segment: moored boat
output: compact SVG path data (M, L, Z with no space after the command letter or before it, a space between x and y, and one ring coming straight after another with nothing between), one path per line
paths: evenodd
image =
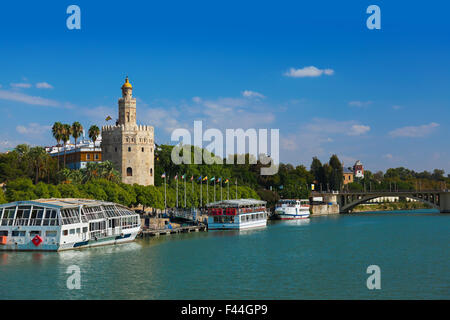
M238 230L256 228L266 227L267 223L267 219L266 202L264 201L252 199L239 199L235 200L227 200L211 203L207 205L208 215L208 230Z
M277 202L274 213L275 218L283 220L302 219L309 218L310 214L310 205L308 199L282 199Z
M138 233L141 225L139 215L121 205L102 201L83 199L53 199L41 199L29 201L19 201L0 205L0 251L8 250L29 251L58 251L105 245L109 245L133 241Z

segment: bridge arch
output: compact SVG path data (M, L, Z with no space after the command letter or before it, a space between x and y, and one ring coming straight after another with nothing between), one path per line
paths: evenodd
M436 209L440 210L440 206L439 203L435 203L428 200L415 194L407 194L401 193L403 194L392 194L388 195L384 194L362 195L360 199L357 194L357 199L346 202L341 199L340 203L342 204L340 209L341 213L347 213L358 205L362 204L374 199L390 196L388 197L403 197L416 200L427 204ZM341 195L341 197L345 197L347 195ZM436 197L435 193L433 196Z

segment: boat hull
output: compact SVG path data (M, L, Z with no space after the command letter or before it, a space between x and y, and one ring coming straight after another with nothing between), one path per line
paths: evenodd
M308 212L295 214L280 213L276 213L276 216L281 220L287 220L302 219L306 219L310 217L310 215L309 210Z
M62 251L79 249L86 248L109 245L114 245L134 241L137 235L139 230L122 235L118 236L114 236L103 238L96 240L93 239L84 241L73 242L60 244L55 243L53 244L42 244L36 247L31 241L31 240L25 243L15 244L8 244L0 246L0 251Z
M256 228L263 228L267 226L267 220L262 220L248 222L240 223L209 223L208 226L208 230L244 230Z

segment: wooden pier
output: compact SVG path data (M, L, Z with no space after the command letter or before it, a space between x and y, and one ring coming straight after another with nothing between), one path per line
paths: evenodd
M170 229L167 228L163 229L141 229L137 237L140 238L156 237L162 235L166 235L182 233L198 232L203 231L207 231L207 227L204 225L197 225L193 226L185 226L177 227Z

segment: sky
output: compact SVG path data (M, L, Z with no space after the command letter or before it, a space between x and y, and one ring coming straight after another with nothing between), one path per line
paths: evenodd
M6 151L21 143L50 146L55 144L49 129L55 121L70 123L78 120L86 128L93 124L104 126L107 115L117 119L117 102L124 79L128 74L137 102L138 123L154 126L156 143L171 143L170 134L177 128L188 128L192 133L194 120L202 120L205 128L232 129L280 129L280 162L310 166L313 155L326 162L332 154L337 154L347 167L359 159L371 171L403 166L417 171L443 169L450 174L449 124L450 90L450 23L448 19L450 4L440 1L244 1L18 1L1 3L0 12L0 151ZM81 11L81 30L69 30L66 25L68 5L77 4ZM381 11L381 29L369 30L366 25L368 5L377 4Z

